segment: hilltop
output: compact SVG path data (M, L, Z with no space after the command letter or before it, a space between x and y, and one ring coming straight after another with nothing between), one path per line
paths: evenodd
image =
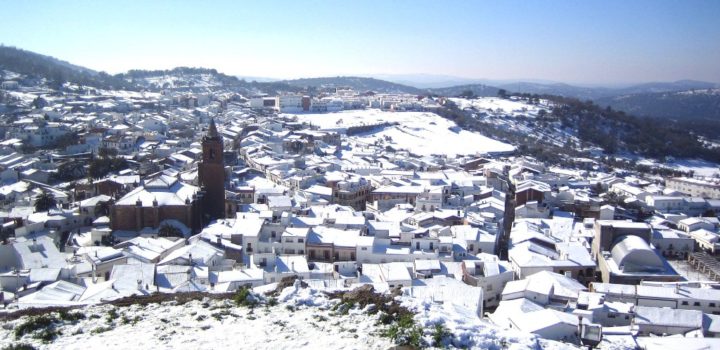
M137 86L118 77L110 75L104 72L97 72L87 68L78 66L55 58L20 49L14 47L0 46L0 71L4 70L14 72L20 74L32 79L43 79L50 85L54 87L59 87L66 82L106 89L138 90Z
M716 120L720 119L720 89L700 89L666 92L642 93L631 94L601 98L596 101L599 105L604 105L636 115L678 119L705 119Z
M427 91L410 86L394 83L388 81L372 78L347 76L341 77L332 77L310 78L288 80L282 81L290 85L301 87L329 88L344 87L349 87L357 91L372 91L384 93L403 93L423 95L428 93Z

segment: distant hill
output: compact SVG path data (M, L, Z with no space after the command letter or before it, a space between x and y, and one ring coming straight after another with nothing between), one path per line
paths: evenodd
M133 83L149 89L168 89L199 88L204 88L228 86L237 86L241 84L241 80L236 77L223 74L214 69L189 67L178 67L168 70L131 70L126 73L116 75L119 77Z
M349 87L357 91L373 91L383 93L405 93L423 95L428 93L424 90L409 86L390 82L383 80L373 78L346 76L338 77L304 78L300 79L281 81L294 86L306 88L307 87L322 88L329 87Z
M625 95L601 98L596 100L597 105L607 106L636 115L680 119L709 119L720 120L720 89L699 89L697 90L690 90L670 92L642 93Z
M472 91L473 95L481 97L497 96L499 88L493 86L489 86L484 84L470 84L468 85L461 85L449 87L441 88L436 88L428 89L429 92L436 95L452 97L461 95L468 91Z
M620 89L613 90L615 95L642 94L680 91L710 89L720 88L719 84L701 81L689 80L680 80L673 82L655 82L636 85Z
M510 92L553 95L577 98L582 99L593 99L605 96L613 95L612 89L601 87L582 87L561 83L550 83L550 84L526 82L517 82L513 83L502 84L498 86Z
M14 47L0 46L0 68L34 78L46 79L51 86L58 87L66 82L82 85L105 89L116 89L137 90L136 86L124 80L108 74L104 72L98 72L82 67L51 57L20 49Z
M423 89L429 89L449 87L463 85L480 84L493 85L494 82L484 79L472 79L449 75L427 74L373 74L368 76L370 77Z

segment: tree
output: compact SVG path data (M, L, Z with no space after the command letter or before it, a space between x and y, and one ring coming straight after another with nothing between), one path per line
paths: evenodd
M158 233L160 237L183 237L183 235L182 231L178 228L167 223L164 223L160 228L158 232Z
M35 211L38 212L48 211L48 210L57 206L57 202L54 195L50 192L43 191L40 195L37 196L34 203Z
M468 89L463 91L458 95L460 97L467 98L469 99L474 97L474 94L472 90Z
M497 95L499 97L505 99L507 96L507 91L504 89L499 89Z
M56 173L52 175L53 180L58 181L70 181L81 178L85 175L85 171L84 164L79 161L71 161L63 164L59 166Z

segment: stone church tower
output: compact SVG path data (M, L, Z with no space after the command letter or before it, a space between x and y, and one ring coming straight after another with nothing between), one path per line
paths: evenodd
M202 204L202 220L204 226L211 220L224 217L225 197L225 175L223 153L223 141L216 128L214 120L212 118L206 135L202 138L202 160L198 167L199 185L203 193Z

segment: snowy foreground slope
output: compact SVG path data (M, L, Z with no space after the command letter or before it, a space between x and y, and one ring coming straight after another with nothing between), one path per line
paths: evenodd
M513 146L487 137L480 134L458 128L455 123L430 112L395 112L370 109L366 110L351 110L332 113L312 114L297 114L298 122L305 122L319 127L324 130L337 130L341 132L349 127L382 123L386 122L399 124L378 129L374 131L348 137L351 140L366 144L372 144L377 140L383 140L388 136L391 140L387 145L397 149L403 149L422 156L436 154L451 155L464 154L510 152L514 150Z
M330 298L323 292L310 288L303 288L297 283L281 292L274 306L262 305L252 308L237 306L233 301L208 298L191 301L181 305L174 301L154 304L119 307L108 305L96 305L73 311L85 315L85 319L66 323L55 328L61 333L53 342L45 343L33 337L38 333L31 333L16 339L14 330L30 319L26 316L4 323L0 333L0 348L15 343L26 343L42 349L89 349L100 348L123 349L207 349L228 348L267 349L389 349L395 344L379 334L386 326L378 325L379 314L372 315L367 312L370 306L363 309L356 307L344 313L333 310L341 300ZM443 304L401 296L402 305L416 312L415 323L424 329L423 343L428 346L434 345L431 332L435 324L442 323L448 332L442 346L485 349L559 349L574 348L565 344L542 340L532 335L499 329L479 319L473 311L457 305Z

